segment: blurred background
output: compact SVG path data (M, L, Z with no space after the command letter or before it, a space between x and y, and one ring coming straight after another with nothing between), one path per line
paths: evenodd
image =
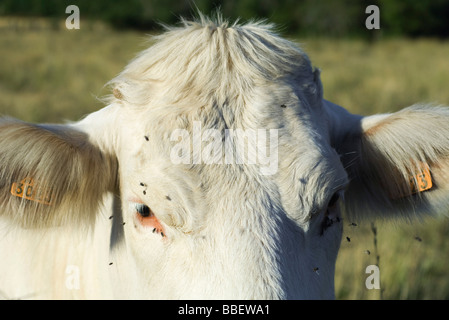
M348 0L260 0L207 1L149 0L78 0L0 0L0 114L12 116L30 122L61 122L78 119L103 106L99 98L109 93L103 85L118 74L137 53L152 44L149 35L161 33L161 24L176 24L180 17L191 18L199 10L206 14L213 14L219 7L224 17L234 20L266 19L276 24L282 35L300 44L309 55L313 64L321 69L325 98L343 106L351 112L366 115L374 113L395 111L418 102L449 105L449 0L376 0L370 1ZM449 219L428 219L411 225L401 222L366 222L362 224L344 220L344 233L336 271L336 294L338 299L449 299ZM381 290L368 290L365 285L367 265L378 264L380 268ZM369 30L364 26L369 14L365 13L366 6L376 4L380 11L380 29ZM67 29L65 23L67 16L66 7L70 5L77 5L80 11L80 29Z

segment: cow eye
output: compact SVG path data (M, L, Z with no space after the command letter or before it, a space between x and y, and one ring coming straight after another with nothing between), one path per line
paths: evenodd
M339 193L334 193L330 200L329 199L328 208L330 208L334 207L337 203L339 201L340 197Z
M136 207L136 211L143 217L148 217L153 214L152 213L151 209L147 206L143 204L137 204Z

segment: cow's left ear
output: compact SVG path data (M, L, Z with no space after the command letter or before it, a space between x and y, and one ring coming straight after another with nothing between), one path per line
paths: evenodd
M81 224L92 225L96 214L105 194L117 188L117 162L114 155L100 146L90 135L74 125L40 125L25 123L14 119L2 118L0 122L0 216L8 218L14 223L27 227L40 227L67 224Z
M347 119L346 127L344 121L339 125L339 132L335 147L341 156L341 160L348 173L350 182L345 194L344 207L346 212L353 217L390 217L401 216L407 218L429 214L435 215L440 213L449 214L449 108L443 107L433 107L422 105L416 105L404 109L396 113L366 117L349 116L346 112Z

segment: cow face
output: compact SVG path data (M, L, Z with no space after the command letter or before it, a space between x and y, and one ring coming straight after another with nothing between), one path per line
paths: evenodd
M257 123L265 123L262 128L244 126L244 121L234 120L233 126L242 124L241 128L232 128L219 118L192 116L192 120L176 121L181 115L172 112L161 115L159 110L144 110L140 113L125 106L117 106L124 115L120 119L129 119L123 123L139 123L139 119L145 119L144 125L123 128L121 143L118 154L121 195L125 227L125 238L137 262L136 269L146 287L153 288L163 284L158 290L150 290L150 296L159 298L167 296L204 298L208 297L273 298L304 298L302 289L316 297L332 298L334 265L340 241L342 226L338 203L348 182L346 173L335 150L331 147L328 133L319 115L323 107L317 104L313 109L294 88L283 88L289 95L269 99L270 92L255 101L259 112L249 109L243 116L257 117L278 104L275 117L257 119ZM278 160L274 171L266 171L274 166L268 162L261 163L262 156L250 159L253 153L267 155ZM219 106L206 113L215 117ZM287 109L279 106L278 99L288 104ZM178 156L184 152L182 159L185 163L180 162ZM200 147L199 155L194 152Z
M449 113L446 108L411 107L394 114L363 117L349 114L346 110L324 99L318 70L313 68L307 56L294 44L278 36L267 26L255 24L229 26L202 18L200 22L185 22L183 27L168 30L155 44L132 61L119 76L111 81L113 92L108 106L77 123L65 126L32 125L6 119L0 121L0 159L4 169L0 174L2 217L28 228L85 224L89 226L101 224L102 211L113 220L111 234L100 234L111 238L111 253L118 258L114 264L119 292L126 288L139 298L219 298L242 299L285 298L332 298L335 262L342 233L340 204L350 218L405 216L416 216L430 212L437 213L448 208L449 145L446 138L449 134ZM106 200L113 193L116 202L111 206ZM430 128L438 128L438 136Z
M337 153L331 144L318 70L313 69L306 55L291 43L277 37L264 27L228 28L209 23L206 27L193 24L181 30L174 30L130 64L120 76L112 81L114 95L110 108L119 115L114 126L119 132L117 153L125 229L125 238L137 263L137 271L145 288L159 288L147 291L151 297L164 297L293 298L316 297L333 297L333 272L342 230L338 202L348 182L347 175Z

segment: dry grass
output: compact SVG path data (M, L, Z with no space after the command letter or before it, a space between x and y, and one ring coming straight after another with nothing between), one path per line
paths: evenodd
M135 54L142 49L143 40L145 35L132 32L118 32L105 28L98 28L86 26L78 30L67 30L63 28L30 28L22 27L17 30L7 28L0 32L0 68L0 114L7 114L27 121L44 122L48 121L59 122L66 119L75 120L103 106L96 98L106 94L103 87L106 82L116 75Z
M143 48L145 34L131 32L117 32L104 27L82 23L80 30L67 30L54 24L25 27L21 24L12 27L3 21L0 28L0 114L7 114L30 122L61 122L66 119L75 120L103 106L96 98L107 93L102 86L120 71L131 58ZM354 113L367 114L378 112L394 111L419 101L449 104L449 44L435 40L387 40L372 44L354 40L337 41L328 39L300 39L314 64L321 68L325 97L344 106ZM446 267L449 256L449 218L409 225L376 222L382 293L383 299L449 299L449 272ZM376 263L370 221L361 226L350 226L350 221L344 221L345 229L336 271L336 298L347 299L380 299L380 290L368 290L365 286L365 266Z
M431 39L411 40L397 39L371 43L355 40L338 41L326 39L312 40L304 40L304 47L312 59L313 63L321 69L325 95L326 98L342 105L354 113L366 114L395 111L419 101L449 104L449 93L447 89L449 82L449 43Z

